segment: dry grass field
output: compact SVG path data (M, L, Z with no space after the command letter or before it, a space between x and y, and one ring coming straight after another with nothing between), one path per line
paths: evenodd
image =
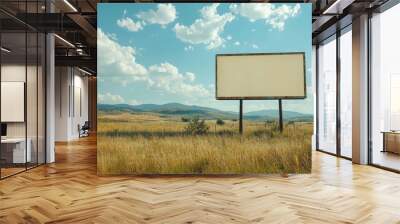
M304 123L298 122L286 125L283 133L276 132L273 124L268 124L264 122L244 121L244 135L238 135L238 121L225 121L224 125L216 125L216 120L206 120L210 132L204 135L191 135L184 132L188 122L182 122L180 117L170 117L153 114L105 113L99 112L98 139L98 174L103 175L134 174L257 174L280 173L309 173L311 169L311 145L312 123Z

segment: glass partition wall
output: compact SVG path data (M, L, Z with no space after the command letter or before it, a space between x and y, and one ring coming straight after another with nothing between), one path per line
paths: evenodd
M373 15L371 19L371 60L370 99L370 138L372 142L370 152L370 163L377 166L399 172L400 170L400 65L399 61L400 43L400 34L397 27L400 20L400 3L381 13Z
M389 4L376 10L369 19L369 30L368 34L369 44L369 63L368 96L369 100L368 111L369 140L368 164L400 173L400 65L398 56L400 51L400 33L397 28L400 20L400 4ZM335 33L336 37L331 37L317 45L317 63L319 67L316 71L317 87L317 138L317 150L350 159L352 155L352 30L351 25Z
M342 157L352 158L352 38L351 25L341 31L340 42L340 46L339 53L340 57L339 61L340 67L340 107L340 153Z
M321 91L318 91L318 123L318 149L329 153L336 154L336 106L336 81L337 77L336 66L336 36L333 36L320 44L317 51L318 57L318 89Z
M15 174L45 163L45 56L45 35L1 10L0 15L0 45L1 49L0 64L0 96L1 102L0 109L1 133L0 156L0 178L2 179ZM25 12L34 13L44 9L39 8L40 1L31 2L21 1L18 4L18 8ZM8 23L13 23L12 27Z
M352 157L352 78L352 39L351 24L332 36L319 43L317 49L317 81L318 85L317 98L317 150L349 159Z

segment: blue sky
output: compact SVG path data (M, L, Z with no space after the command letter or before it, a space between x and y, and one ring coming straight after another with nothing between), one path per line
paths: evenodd
M311 4L275 4L263 3L241 4L182 4L157 4L153 3L131 4L108 4L98 4L98 69L99 103L116 104L120 103L133 104L153 103L158 104L173 102L211 107L223 110L238 111L238 101L215 101L215 55L222 53L237 53L282 52L305 51L306 55L308 98L304 100L284 101L284 109L306 113L312 113L313 107L311 84ZM276 109L277 101L244 101L244 111L252 111L264 109Z

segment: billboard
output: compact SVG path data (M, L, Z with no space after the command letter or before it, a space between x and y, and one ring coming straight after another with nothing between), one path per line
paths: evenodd
M227 99L306 99L305 56L304 52L293 52L289 53L266 53L244 54L216 54L216 99Z
M230 100L215 100L215 62L217 54L218 94L221 98L263 99L276 97L301 99L305 97L304 56L307 68L307 80L311 80L311 57L312 47L311 4L269 3L240 4L232 3L211 4L207 3L171 3L161 4L153 3L123 4L103 3L98 5L97 38L98 88L97 169L99 175L222 174L311 173L311 137L313 133L313 99L311 94L304 100L285 100L285 111L276 109L276 102L259 102L250 99L238 112L237 102ZM261 9L274 13L255 22L247 10L257 11ZM279 132L277 118L284 118L284 133ZM265 52L300 52L302 53L267 54L264 53ZM242 53L242 55L221 55L233 53ZM247 129L242 135L238 130L243 130L243 126ZM308 91L312 90L310 81L307 87Z

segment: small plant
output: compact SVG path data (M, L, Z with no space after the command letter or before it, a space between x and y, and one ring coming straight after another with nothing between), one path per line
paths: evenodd
M233 122L236 122L238 120L236 119L232 119Z
M275 121L267 120L266 120L264 124L266 126L264 127L271 126L275 123Z
M221 119L217 119L216 124L219 125L223 125L226 123Z
M199 118L193 118L193 119L189 121L189 122L185 128L185 131L190 134L195 135L203 135L207 133L209 129L209 128L206 124L204 120L200 120Z
M189 118L182 117L181 120L183 122L189 122Z
M289 121L288 120L287 125L294 125L296 123L293 121Z

